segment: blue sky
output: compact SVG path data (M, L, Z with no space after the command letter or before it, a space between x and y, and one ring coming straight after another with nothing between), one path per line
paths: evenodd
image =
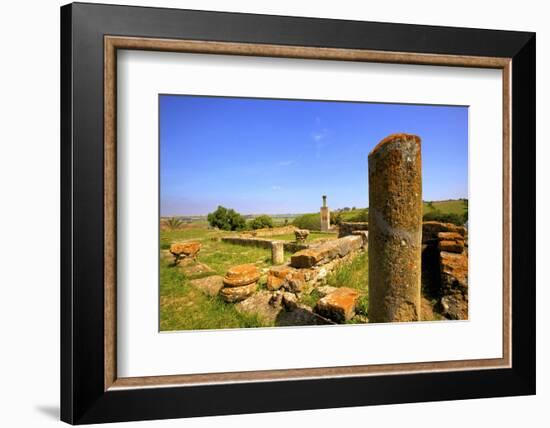
M160 167L161 215L202 215L212 211L219 205L233 208L244 214L270 214L314 212L320 208L322 195L327 194L330 208L368 207L368 154L381 139L392 133L403 132L419 135L422 141L423 200L468 198L468 107L288 100L160 95Z

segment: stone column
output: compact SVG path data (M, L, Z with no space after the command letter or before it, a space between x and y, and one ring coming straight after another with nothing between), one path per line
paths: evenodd
M371 152L368 157L369 173L369 322L392 322L415 321L420 319L421 279L422 200L421 151L420 138L414 135L404 134L393 134L382 140Z
M271 246L272 258L272 264L275 265L280 265L284 263L284 243L280 241L273 241Z
M323 205L320 209L321 227L321 231L326 232L328 232L330 227L330 213L329 209L326 204L326 195L323 195Z

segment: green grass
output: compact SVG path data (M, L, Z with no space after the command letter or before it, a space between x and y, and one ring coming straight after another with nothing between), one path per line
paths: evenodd
M192 287L177 267L169 266L167 262L162 260L160 270L160 331L185 330L210 329L245 328L250 327L265 327L269 325L256 315L244 314L237 312L234 305L225 303L219 296L209 297Z
M310 233L307 238L305 242L310 242L321 239L337 239L337 233L323 233L314 231L310 231ZM283 235L277 235L270 237L266 237L266 239L281 240L286 241L290 241L294 242L296 238L294 234L285 234Z
M172 266L170 257L166 258L162 257L160 269L160 327L161 331L180 330L215 329L257 327L271 326L257 316L242 314L236 311L234 305L225 303L219 296L209 297L194 288L189 284L190 278L186 278L179 268ZM250 263L254 264L260 269L271 266L271 253L269 249L242 246L221 241L216 238L230 234L209 229L203 227L186 228L174 231L161 231L161 248L168 248L171 243L188 239L199 240L202 245L196 261L206 264L215 272L210 274L224 275L231 266ZM291 254L285 254L285 259L289 258ZM264 286L262 282L260 289Z
M446 201L438 201L428 202L424 202L423 214L425 214L438 210L444 214L452 214L463 215L467 208L467 203L463 200L448 200Z
M348 287L358 290L361 294L357 304L356 313L363 315L368 315L368 254L364 252L355 257L350 263L344 264L336 269L327 276L327 285L335 287ZM315 288L309 295L302 296L300 301L309 306L314 307L321 296ZM353 320L349 323L355 323Z

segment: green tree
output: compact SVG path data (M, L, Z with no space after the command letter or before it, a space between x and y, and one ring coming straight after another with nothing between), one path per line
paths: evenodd
M320 213L312 213L310 214L304 214L297 217L293 220L293 224L297 227L301 229L316 230L320 230Z
M218 206L214 212L208 214L207 219L209 223L212 227L216 227L222 230L232 231L237 230L243 230L246 226L246 221L244 217L233 209L229 209L222 206Z
M272 228L273 226L273 221L271 217L267 215L260 215L252 220L249 225L251 229L253 229Z

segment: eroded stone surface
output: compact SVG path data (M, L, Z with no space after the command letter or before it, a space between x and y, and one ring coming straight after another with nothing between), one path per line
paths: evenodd
M246 285L257 282L260 277L260 272L255 264L244 264L231 267L226 273L224 277L224 284L228 287L238 287Z
M421 249L422 231L422 183L420 138L414 135L404 134L393 134L382 140L369 154L369 303L369 321L374 322L414 321L420 320Z
M210 276L203 278L197 279L190 281L190 285L198 289L207 295L212 297L217 295L223 286L223 277L219 275Z
M464 320L468 319L468 302L467 295L458 293L456 294L449 295L441 298L441 306L442 312L444 316L450 319L457 320Z
M284 242L280 241L273 241L271 246L272 262L273 265L280 265L284 263Z
M458 289L461 292L467 292L468 284L468 263L467 254L459 254L441 251L440 256L440 266L442 293L443 295L450 294L452 290Z
M425 243L428 241L437 240L438 238L438 234L443 232L444 233L448 232L452 233L456 233L464 237L467 232L464 226L457 226L453 224L449 223L445 223L434 221L427 221L423 222L422 229L422 242Z
M332 293L338 289L339 288L331 286L325 285L327 286L321 286L316 288L317 293L322 297L324 297L329 294Z
M368 222L341 222L339 226L339 238L351 235L355 232L368 232Z
M284 265L270 268L267 275L267 288L272 291L280 289L287 281L290 275L296 270L288 266Z
M235 309L241 313L256 314L264 320L270 323L274 323L280 311L283 310L281 306L272 304L273 293L264 290L255 294L241 301L235 305Z
M179 268L182 273L186 276L190 278L197 276L201 276L205 274L215 272L210 267L205 264L201 263L194 263L192 264L182 264Z
M256 291L257 287L257 282L252 283L247 285L241 286L233 286L229 287L225 286L221 289L219 293L222 298L228 303L233 303L241 301L246 299L252 295Z
M305 242L305 241L309 235L309 230L303 229L296 229L294 232L296 240L297 243L301 243Z
M193 241L194 242L175 243L171 244L169 251L174 257L174 263L178 264L182 258L191 258L195 259L201 247L201 243Z
M298 304L295 308L289 311L282 311L278 314L276 322L277 326L296 326L319 325L331 325L336 323L331 320L313 312L311 308L306 305Z
M341 323L349 320L355 316L355 307L360 294L357 290L346 287L341 287L319 300L316 305L314 311L324 317L329 318L336 322Z
M290 265L297 268L309 268L321 264L327 263L337 257L343 257L353 251L361 248L363 241L362 237L360 236L351 235L346 237L327 241L323 243L298 252L292 255L291 258Z

